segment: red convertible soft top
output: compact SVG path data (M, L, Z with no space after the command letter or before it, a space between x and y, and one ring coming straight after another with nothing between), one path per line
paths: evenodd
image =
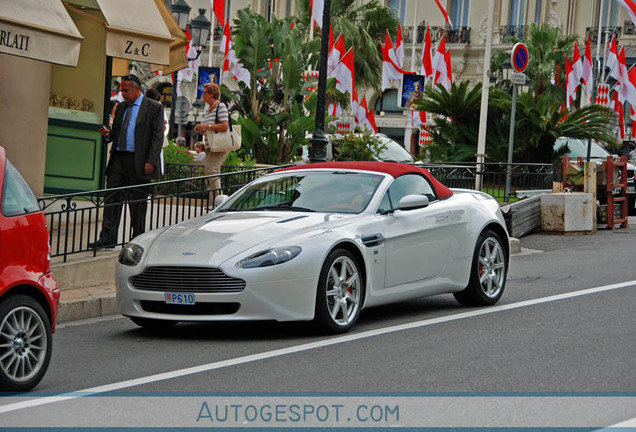
M452 195L452 191L436 179L433 176L427 169L414 165L390 162L364 161L342 161L338 162L331 162L304 164L278 170L282 171L312 169L352 169L369 171L385 173L395 178L405 174L412 173L420 174L427 178L432 185L439 199L443 199Z

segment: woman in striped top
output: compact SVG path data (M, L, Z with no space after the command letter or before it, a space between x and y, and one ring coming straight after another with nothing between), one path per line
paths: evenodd
M224 103L220 102L220 90L218 85L214 83L206 83L204 87L202 98L208 105L208 109L205 114L202 123L195 126L195 132L205 135L207 131L224 132L229 129L229 115L227 107ZM230 152L212 152L206 145L205 169L204 171L206 175L220 174L221 167ZM214 196L221 193L221 185L220 178L211 178L208 184L208 189L210 192L210 205L214 200Z

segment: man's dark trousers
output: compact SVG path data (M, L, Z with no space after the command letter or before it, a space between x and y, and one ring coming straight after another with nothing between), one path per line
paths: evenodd
M127 198L129 204L132 233L131 239L145 232L145 220L148 194L145 187L125 191L113 191L108 193L104 203L104 213L101 238L104 245L113 245L118 243L117 234L122 211L122 202ZM107 175L107 189L117 188L143 184L150 181L137 178L135 167L134 153L115 150L112 155ZM125 237L124 242L130 239Z

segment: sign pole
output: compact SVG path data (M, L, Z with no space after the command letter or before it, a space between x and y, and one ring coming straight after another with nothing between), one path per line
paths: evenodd
M512 99L512 104L510 122L510 124L508 154L506 170L506 175L505 190L504 201L508 203L510 199L511 179L511 168L513 156L514 139L515 121L516 114L517 94L517 84L513 82L512 92L513 90Z
M506 169L506 178L504 198L504 202L509 202L510 198L511 182L511 169L513 157L514 139L514 133L516 118L516 111L518 84L524 84L527 78L523 73L527 67L529 58L527 47L522 43L518 43L513 46L511 54L511 64L515 73L513 73L512 80L513 85L512 90L512 100L509 137L508 154Z

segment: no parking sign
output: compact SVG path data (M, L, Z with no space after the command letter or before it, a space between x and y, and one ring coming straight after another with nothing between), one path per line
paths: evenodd
M518 73L523 73L526 69L528 65L529 56L527 46L520 42L514 45L511 54L511 63L514 70Z

